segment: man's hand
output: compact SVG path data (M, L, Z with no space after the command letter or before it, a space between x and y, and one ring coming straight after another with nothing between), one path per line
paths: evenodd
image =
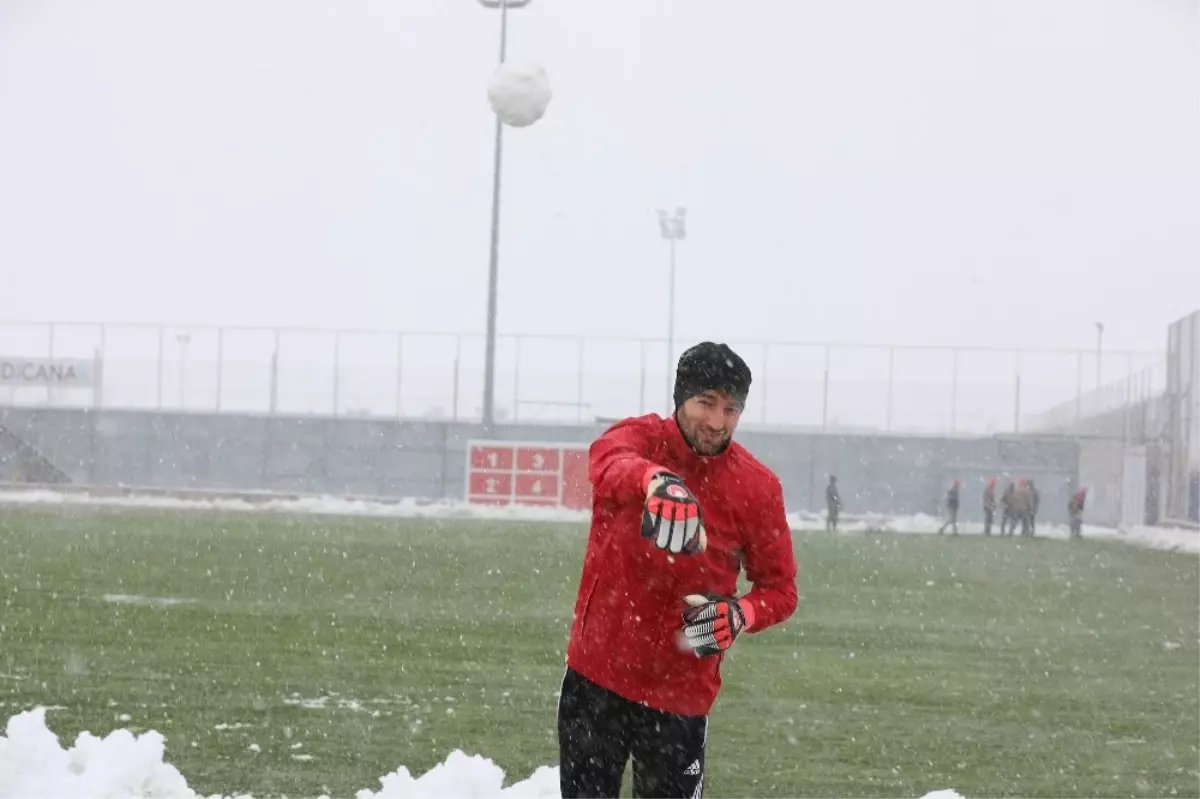
M642 519L642 536L653 541L655 547L677 554L690 554L704 550L706 546L706 535L698 501L678 476L657 468L646 474L646 497Z
M742 606L737 599L727 598L711 594L705 595L693 595L684 598L689 606L683 613L684 625L684 643L698 657L706 657L720 654L731 647L739 635L753 625L753 609L751 605Z

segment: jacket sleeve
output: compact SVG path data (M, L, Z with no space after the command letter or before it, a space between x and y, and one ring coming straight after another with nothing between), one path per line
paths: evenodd
M745 548L747 577L754 586L742 599L743 604L748 603L753 606L754 623L748 632L759 632L784 621L792 615L798 603L796 583L797 571L791 534L785 513L781 485L777 478L772 477L759 522L749 533Z
M627 420L612 427L593 442L589 449L589 476L595 496L615 502L644 501L643 477L654 464L648 457L651 451L650 430L638 420Z

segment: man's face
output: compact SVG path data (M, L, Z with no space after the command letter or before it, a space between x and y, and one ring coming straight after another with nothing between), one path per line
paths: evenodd
M724 391L710 390L689 398L678 408L677 419L681 430L686 440L699 455L718 455L729 443L740 419L742 408Z

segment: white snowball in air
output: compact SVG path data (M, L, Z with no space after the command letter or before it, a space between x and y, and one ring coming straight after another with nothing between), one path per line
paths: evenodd
M516 127L525 127L537 121L544 115L552 96L548 78L543 67L535 63L509 60L500 65L493 75L488 87L488 99L493 110L505 124Z

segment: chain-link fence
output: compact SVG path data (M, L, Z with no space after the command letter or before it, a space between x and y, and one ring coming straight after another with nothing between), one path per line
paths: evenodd
M0 402L9 404L468 420L481 417L485 342L480 334L118 324L0 323L0 358L94 359L100 373L93 386L0 385ZM1103 376L1132 375L1163 361L1162 353L967 347L917 347L814 342L730 341L754 370L754 384L743 424L845 431L963 434L1023 431L1029 411L1080 402ZM538 335L501 335L496 343L496 420L561 423L668 410L672 379L665 340ZM670 355L677 356L688 343L677 342Z

